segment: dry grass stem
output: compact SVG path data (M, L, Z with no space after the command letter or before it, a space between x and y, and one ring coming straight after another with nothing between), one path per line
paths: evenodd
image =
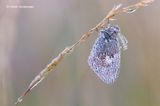
M121 8L121 4L114 7L113 7L111 11L109 11L109 12L103 20L94 27L84 34L82 36L78 41L71 46L67 47L55 58L38 74L30 84L26 91L20 96L15 104L16 105L20 102L21 102L24 96L25 96L36 86L53 70L54 70L54 69L64 58L67 54L72 53L72 52L75 48L76 47L83 42L87 40L86 39L92 35L92 33L98 31L103 28L108 24L108 21L113 21L114 19L112 18L116 15L123 13L132 13L136 11L138 9L142 7L148 6L148 5L154 1L155 0L143 0L133 5L128 6L123 8Z

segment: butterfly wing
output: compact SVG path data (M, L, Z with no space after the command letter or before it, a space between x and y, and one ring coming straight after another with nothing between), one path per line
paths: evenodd
M94 44L88 59L88 63L90 67L98 76L102 81L108 84L114 83L117 78L119 74L120 63L121 49L119 41L117 36L113 37L112 34L106 33L104 33L104 31L101 31L99 36ZM105 32L109 30L104 30L106 31Z

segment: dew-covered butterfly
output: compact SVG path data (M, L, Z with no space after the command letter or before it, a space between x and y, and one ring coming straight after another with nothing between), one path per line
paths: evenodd
M118 26L119 25L110 25L110 23L107 27L101 30L100 29L99 36L96 40L93 46L90 54L88 59L88 63L90 67L98 76L101 80L107 84L110 84L114 82L117 78L119 74L120 63L121 49L122 47L124 51L125 50L127 49L127 44L128 42L126 38L121 34L120 29Z

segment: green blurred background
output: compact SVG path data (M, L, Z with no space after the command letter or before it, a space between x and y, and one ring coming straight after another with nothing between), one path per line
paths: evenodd
M116 20L114 23L119 25L123 34L128 38L129 43L128 50L122 53L121 70L120 75L116 82L112 85L106 85L91 71L87 63L88 56L98 33L93 34L88 40L75 49L73 53L65 58L51 74L38 86L28 95L25 98L23 102L18 105L21 106L160 106L160 29L160 1L156 0L152 5L141 9L132 14L125 14L116 16ZM13 106L14 103L20 95L28 86L33 79L44 67L66 47L76 42L81 36L84 33L94 26L105 17L105 16L114 5L121 3L125 6L138 2L138 0L1 0L0 3L0 106ZM20 9L6 8L7 4L14 5L32 5L35 7L31 9Z

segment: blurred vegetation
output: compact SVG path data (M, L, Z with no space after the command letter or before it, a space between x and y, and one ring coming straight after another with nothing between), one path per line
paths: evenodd
M159 11L160 7L160 1L156 0L153 4L130 15L126 14L115 17L118 19L114 23L117 24L121 27L122 32L128 39L129 43L128 50L122 53L121 70L118 80L112 85L106 85L90 70L87 63L87 59L92 45L97 36L96 34L95 34L79 47L61 63L51 75L25 98L24 102L19 105L24 106L57 106L55 105L62 106L160 106L160 95L159 91L160 87L160 71L159 73L160 65L159 66L160 54L159 43L160 38L159 34L160 22L158 21L160 17ZM33 9L8 9L4 6L12 1L6 0L1 0L0 21L0 74L0 106L8 106L12 105L18 97L27 87L33 78L60 52L67 46L72 44L79 39L82 34L98 23L115 4L122 3L126 5L137 2L137 0L111 0L64 0L31 0L35 8ZM22 5L25 1L16 0L16 4L22 3Z

